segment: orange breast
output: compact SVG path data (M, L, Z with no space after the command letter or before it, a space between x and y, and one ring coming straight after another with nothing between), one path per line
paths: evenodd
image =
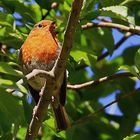
M56 36L53 36L53 34L49 32L41 32L41 33L39 32L35 34L33 33L35 32L31 32L30 34L24 43L21 48L22 60L22 61L24 64L29 63L33 60L41 61L43 63L49 64L51 61L56 59L58 55L58 52L59 46L57 42Z

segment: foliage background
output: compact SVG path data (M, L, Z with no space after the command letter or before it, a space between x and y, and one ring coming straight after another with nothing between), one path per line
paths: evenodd
M63 40L63 34L71 7L72 0L64 0L66 1L58 0L55 4L53 0L37 0L33 1L29 0L0 0L0 135L3 140L7 139L8 140L12 139L23 140L25 136L27 127L32 116L32 110L34 103L28 94L27 87L17 86L16 82L23 76L19 73L20 67L18 64L18 51L30 31L35 23L43 19L55 20L58 27L58 36L61 43ZM39 134L38 139L46 140L59 140L63 139L70 140L86 140L120 140L127 136L132 135L139 132L139 128L135 131L136 126L139 126L140 98L139 91L140 93L139 87L137 78L131 78L127 77L123 78L119 77L113 80L87 88L79 90L67 90L67 101L66 108L71 120L73 127L63 132L56 133L53 114L50 108L47 119L43 124L42 129ZM111 28L103 28L99 27L83 30L80 26L92 21L97 23L104 22L109 22L101 19L102 15L105 20L109 19L104 16L110 17L109 21L115 23L124 25L129 27L133 27L140 25L140 0L110 0L106 1L94 0L85 0L85 2L81 14L80 21L75 34L75 39L73 43L73 48L70 55L67 66L69 73L68 83L71 84L83 83L92 80L96 80L102 77L122 72L128 71L138 77L139 77L140 63L140 56L139 43L136 47L133 43L128 47L124 47L119 54L114 49L117 43L114 39L113 33ZM133 92L137 93L120 101L112 107L114 113L110 113L106 111L101 111L95 115L91 115L91 117L83 118L93 113L103 106L100 101L105 97L105 105L111 102L110 98L113 92L114 99ZM110 56L118 56L116 57L111 57L103 58L98 62L98 58L108 50ZM6 91L10 88L18 89L12 94ZM124 140L131 139L139 139L139 135L135 135L130 138L128 137ZM126 33L122 31L121 35L122 39ZM117 32L115 38L119 38L120 34ZM128 35L127 40L131 39ZM122 44L126 41L125 39ZM123 47L123 45L118 46ZM115 111L117 107L117 112Z

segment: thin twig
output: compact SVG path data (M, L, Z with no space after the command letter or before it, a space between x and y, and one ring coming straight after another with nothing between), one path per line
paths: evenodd
M92 23L88 23L84 25L82 25L82 29L84 30L96 27L112 28L118 29L122 31L128 32L132 32L130 33L135 34L140 35L140 27L139 26L135 26L134 28L119 24L107 22L102 22L98 23L90 22Z
M58 8L59 4L60 3L54 2L51 4L51 8L43 15L43 11L41 10L42 15L42 19L40 20L43 20L49 15L51 10L54 9Z
M80 124L88 120L92 117L96 115L104 110L108 107L114 104L115 103L120 102L122 100L132 96L137 92L140 91L140 88L137 89L127 94L120 97L119 97L115 100L100 108L98 110L93 113L91 113L86 116L82 118L81 118L72 124L75 125Z
M54 66L54 74L58 76L60 76L65 69L66 68L66 64L70 51L72 47L73 40L76 27L77 26L80 14L79 14L82 7L83 3L84 0L77 0L79 1L74 0L72 7L71 13L72 13L74 14L70 14L68 21L67 27L65 28L67 28L65 32L64 37L65 38L62 46L62 51L58 59L58 63L57 61L55 68ZM58 69L55 69L56 68Z
M98 85L104 82L119 78L124 77L131 77L135 75L130 74L132 73L126 72L124 73L120 73L109 76L103 77L97 80L94 80L80 84L72 85L67 85L67 88L70 89L75 90L79 90L84 88L88 88L89 87Z
M95 19L105 22L112 22L112 21L102 17L98 17Z
M67 87L68 89L75 90L79 90L85 88L91 87L92 85L92 87L98 85L107 81L108 81L119 78L124 77L131 77L135 75L130 74L132 73L126 72L124 73L120 73L109 76L103 77L97 80L94 80L80 84L76 84L74 85L68 84ZM34 70L34 71L27 75L26 76L27 80L26 78L27 81L30 80L35 76L40 75L44 77L47 77L48 76L48 72L41 70ZM19 85L23 85L24 81L25 80L21 79L15 84ZM13 89L7 89L7 93L8 92L10 93L16 91ZM51 76L50 74L49 72L49 76Z
M45 15L43 15L43 14L42 12L42 17L41 20L44 20L49 14L51 9L45 13Z

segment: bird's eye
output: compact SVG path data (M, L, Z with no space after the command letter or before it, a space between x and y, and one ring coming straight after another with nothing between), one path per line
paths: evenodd
M37 24L39 25L36 27L41 28L44 26L42 24Z

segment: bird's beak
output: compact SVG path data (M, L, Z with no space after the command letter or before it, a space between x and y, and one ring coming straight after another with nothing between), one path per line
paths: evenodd
M56 28L56 25L54 21L51 23L50 30L51 31L52 31L56 33L57 35L58 31L58 28Z
M52 21L52 25L55 25L56 22L54 21Z

